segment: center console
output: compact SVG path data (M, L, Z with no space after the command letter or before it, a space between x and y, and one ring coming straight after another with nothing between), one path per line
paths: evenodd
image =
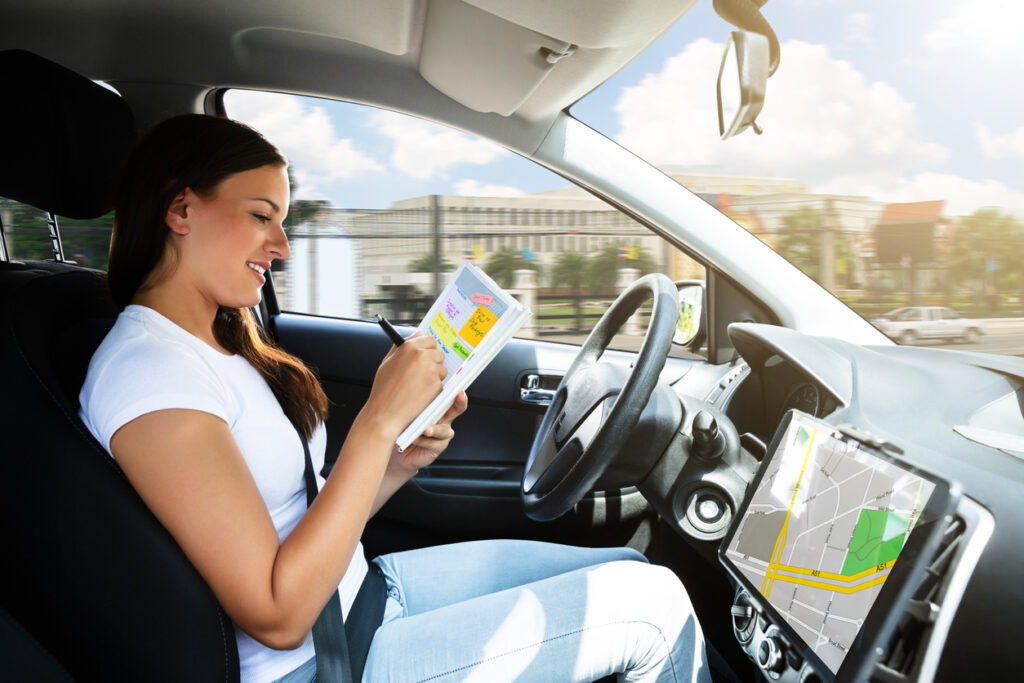
M769 681L804 683L823 681L863 681L869 678L907 612L916 609L915 593L953 517L958 497L954 486L899 459L899 450L848 428L839 428L795 410L786 414L719 548L719 558L739 587L732 609L733 631L741 646Z

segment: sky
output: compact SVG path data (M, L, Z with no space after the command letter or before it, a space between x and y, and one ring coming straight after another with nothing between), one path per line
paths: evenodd
M715 84L726 37L732 28L715 14L710 0L701 0L643 54L570 109L574 116L663 168L685 171L770 176L798 179L814 192L858 195L889 202L945 199L947 216L964 215L992 205L1024 217L1024 59L1015 39L1024 21L1024 4L1013 0L769 0L762 11L781 40L781 63L768 84L759 137L750 130L724 142L718 137ZM296 173L298 198L326 199L341 207L379 208L401 198L432 194L511 196L563 187L566 181L489 142L410 117L364 107L275 95L242 93L226 98L228 113L258 127L289 156Z

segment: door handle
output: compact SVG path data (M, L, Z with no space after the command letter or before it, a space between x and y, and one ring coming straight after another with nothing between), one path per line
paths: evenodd
M520 400L525 403L533 405L537 405L546 406L550 404L554 396L555 392L550 390L541 390L537 389L533 390L525 389L521 389Z
M536 374L528 374L523 380L520 390L520 398L521 402L533 405L546 406L550 404L556 392L552 390L541 388L541 376Z

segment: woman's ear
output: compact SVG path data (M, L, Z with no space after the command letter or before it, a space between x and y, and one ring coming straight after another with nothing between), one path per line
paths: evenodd
M175 233L181 235L185 235L189 233L191 229L189 223L188 210L191 191L187 188L174 198L170 205L166 214L165 220L168 227Z

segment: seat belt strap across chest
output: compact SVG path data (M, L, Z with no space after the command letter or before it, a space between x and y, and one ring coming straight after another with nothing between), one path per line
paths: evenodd
M316 679L318 683L354 683L349 665L350 659L339 594L335 589L314 624L312 630L316 663ZM303 434L299 432L304 451L305 463L304 475L306 488L307 508L311 506L318 491L307 440Z

